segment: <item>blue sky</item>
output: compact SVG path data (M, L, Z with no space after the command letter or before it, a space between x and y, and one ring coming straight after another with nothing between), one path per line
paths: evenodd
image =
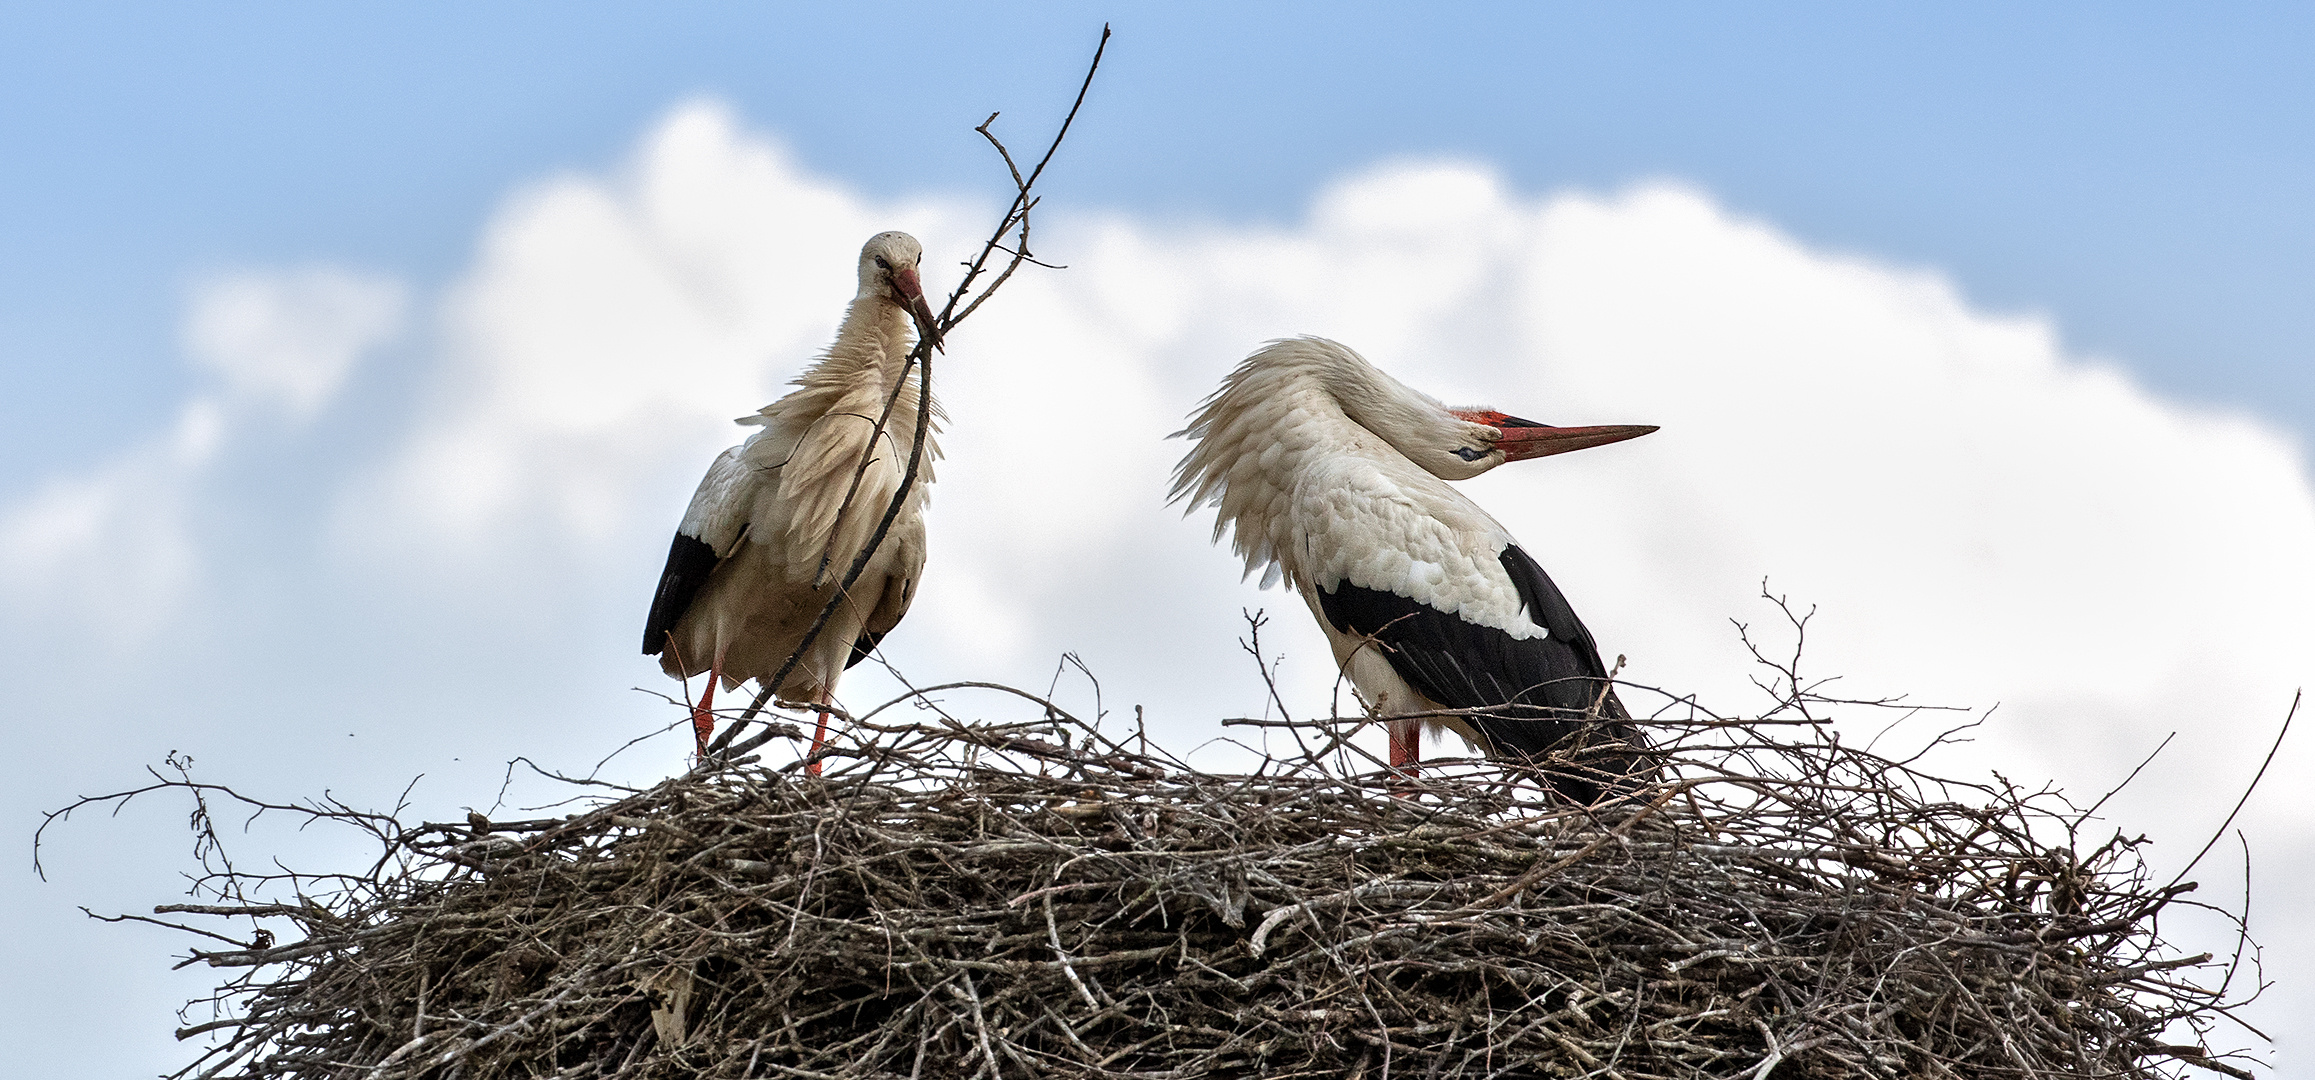
M1042 252L1077 268L1023 280L950 344L952 433L933 510L934 576L888 652L913 674L1042 684L1066 648L1189 740L1242 698L1237 609L1269 604L1282 649L1317 649L1296 601L1236 584L1234 560L1158 503L1181 415L1230 362L1271 334L1334 333L1425 390L1558 420L1666 424L1627 452L1474 483L1474 496L1541 549L1601 640L1663 686L1736 687L1721 639L1766 574L1824 608L1827 663L1867 688L2003 710L1976 762L2096 786L2181 727L2171 778L2116 813L2165 828L2157 854L2198 846L2248 744L2264 742L2315 649L2315 485L2315 9L2277 5L1522 5L1413 8L1227 3L1097 7L879 4L868 17L802 5L13 5L0 15L0 556L0 707L24 740L0 776L4 821L125 781L169 749L268 794L388 799L420 771L425 814L478 803L515 752L581 765L666 717L631 686L666 687L632 642L673 521L706 459L825 336L835 305L775 293L848 261L868 231L901 224L943 253L980 228L1001 179L973 126L993 109L1016 149L1042 144L1106 18L1119 36L1050 186ZM172 940L86 922L74 905L129 911L172 891L176 810L159 807L67 833L55 882L0 875L9 997L0 1055L52 1075L149 1073L182 1059L163 1016L194 984L152 974ZM2281 790L2249 811L2279 970L2315 972L2315 798ZM1063 461L1035 433L1100 401L1105 436ZM2287 1075L2310 1069L2302 993L2261 1015L2285 1026ZM1574 493L1616 507L1599 536L1537 515ZM1508 315L1487 274L1551 286ZM637 776L680 765L678 738L630 754ZM529 487L495 495L458 487L495 467ZM1067 477L1067 514L1038 501L1042 470ZM1323 695L1326 671L1299 665L1290 689ZM1823 496L1791 517L1784 483Z
M1324 179L1392 155L1466 154L1533 190L1678 176L1814 242L1948 270L1990 308L2052 312L2079 348L2114 355L2175 393L2251 407L2304 431L2315 427L2315 120L2315 17L2302 7L2245 4L2185 11L2160 5L1468 5L1446 9L1193 3L1136 7L878 5L867 20L804 5L413 4L356 9L302 5L13 5L0 24L0 390L0 447L37 469L111 435L70 412L81 401L123 420L175 398L174 318L188 275L219 266L332 257L426 280L447 274L510 179L605 163L673 99L712 92L793 141L806 161L879 193L948 189L985 180L972 122L1003 105L1013 132L1042 131L1100 18L1122 33L1087 124L1056 178L1082 203L1233 222L1289 219Z

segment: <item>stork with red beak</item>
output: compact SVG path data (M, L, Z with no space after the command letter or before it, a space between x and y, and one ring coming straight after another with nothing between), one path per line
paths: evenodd
M710 677L692 713L699 755L705 757L715 720L715 690L773 678L797 647L874 531L903 478L919 419L916 374L907 374L882 433L871 436L912 347L911 326L938 349L941 337L918 278L922 246L907 233L892 231L872 236L858 256L858 288L832 346L794 382L795 391L736 423L761 429L714 460L678 527L647 621L641 651L660 656L664 672L683 680L704 672ZM842 603L776 693L778 700L829 705L842 672L865 657L902 618L914 597L925 558L924 508L938 451L932 444L929 426L922 467L902 511ZM816 755L825 740L827 713L822 710L811 750ZM847 507L846 496L865 456L869 462Z
M1249 574L1262 568L1266 586L1282 578L1303 597L1324 631L1342 670L1388 730L1390 765L1411 774L1418 769L1422 730L1451 730L1492 758L1538 762L1559 794L1587 806L1644 767L1641 737L1615 694L1592 637L1554 582L1503 526L1446 482L1473 478L1502 464L1622 441L1658 430L1652 426L1551 427L1486 409L1451 409L1407 387L1338 342L1307 337L1270 343L1244 361L1202 405L1183 434L1197 442L1176 469L1173 499L1218 507L1215 540L1228 530Z

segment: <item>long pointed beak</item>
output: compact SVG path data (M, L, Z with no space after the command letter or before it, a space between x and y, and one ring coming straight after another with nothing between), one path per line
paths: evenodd
M1500 426L1503 436L1497 446L1504 451L1506 462L1542 457L1629 440L1659 430L1657 425L1612 425L1569 427L1545 426L1512 418L1513 422Z
M919 275L915 267L904 266L893 269L892 278L900 298L908 307L921 339L929 341L936 350L945 351L936 319L923 296Z

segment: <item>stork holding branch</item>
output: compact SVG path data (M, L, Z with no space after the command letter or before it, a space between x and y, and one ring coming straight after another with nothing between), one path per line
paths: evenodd
M672 677L710 676L691 713L700 758L707 756L716 690L774 678L828 603L841 575L873 537L880 517L902 483L918 421L917 377L905 362L913 346L911 326L937 349L941 338L918 277L922 246L906 232L887 231L870 238L858 257L858 288L832 346L794 382L795 390L738 423L761 429L711 464L676 532L645 627L642 649ZM923 514L930 483L935 424L926 426L925 464L889 532L826 625L775 692L776 699L820 707L811 753L816 756L825 740L829 705L841 673L864 658L904 616L916 592L926 554ZM875 429L889 402L891 411L880 433ZM817 775L820 762L812 756L806 770Z
M1578 804L1591 804L1645 767L1644 742L1614 691L1593 639L1549 576L1500 523L1446 482L1472 478L1503 464L1622 441L1658 430L1653 426L1551 427L1483 408L1452 409L1402 384L1336 341L1307 337L1269 343L1242 363L1202 405L1184 432L1196 444L1177 467L1172 499L1218 507L1215 540L1228 530L1249 574L1263 569L1265 586L1282 578L1302 596L1325 633L1341 669L1388 731L1390 765L1411 775L1419 769L1421 733L1428 727L1452 731L1492 758L1531 761L1546 769L1552 788Z

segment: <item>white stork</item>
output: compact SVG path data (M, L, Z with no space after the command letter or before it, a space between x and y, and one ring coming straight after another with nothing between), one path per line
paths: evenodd
M1263 568L1265 587L1283 577L1303 598L1328 637L1338 664L1389 731L1390 765L1411 773L1418 769L1421 731L1432 724L1453 731L1494 759L1553 759L1551 786L1584 805L1640 766L1639 737L1613 691L1591 635L1546 573L1501 524L1444 481L1472 478L1501 464L1630 439L1657 430L1654 426L1550 427L1487 409L1452 409L1402 384L1340 343L1307 337L1271 342L1244 361L1198 409L1184 434L1197 442L1176 469L1172 499L1219 507L1214 539L1228 529L1249 573Z
M873 532L902 480L918 420L917 375L909 374L849 507L839 513L912 344L910 322L938 348L941 339L919 282L921 245L907 233L888 230L869 239L858 257L858 288L832 346L793 383L797 389L737 423L762 429L715 459L694 495L673 540L644 631L643 653L661 656L663 671L682 680L705 671L711 677L692 713L701 758L714 727L714 691L773 678L796 648ZM901 619L913 598L925 557L924 509L937 453L928 430L923 464L906 504L852 590L777 692L777 699L828 705L842 671L864 658ZM818 752L825 737L827 713L822 710L811 750Z

